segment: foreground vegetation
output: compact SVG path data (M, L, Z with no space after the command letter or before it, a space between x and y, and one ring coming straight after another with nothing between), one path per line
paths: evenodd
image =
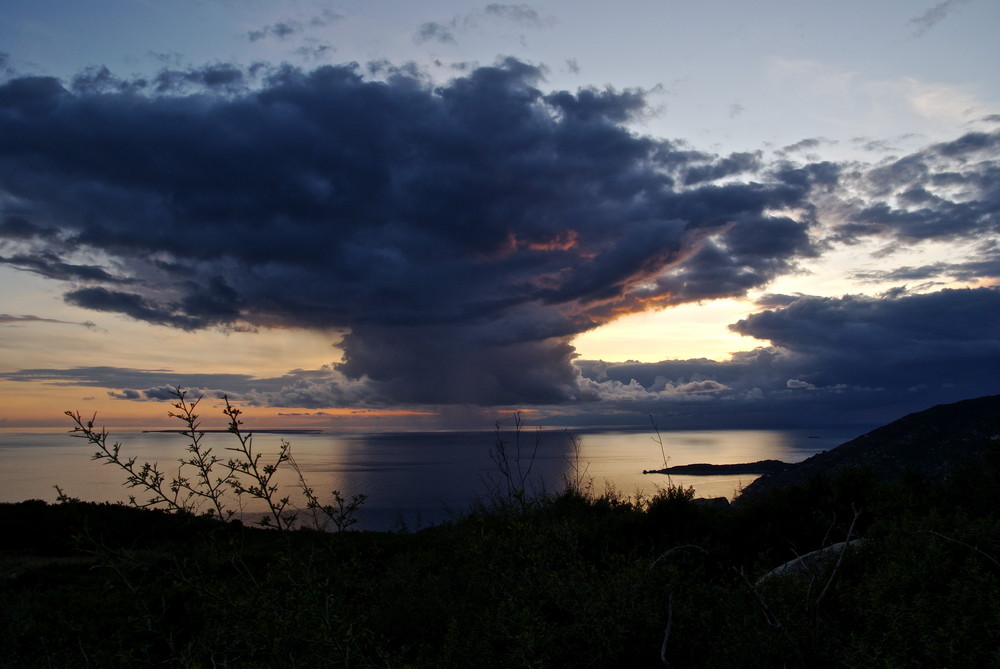
M882 484L864 470L850 470L728 508L697 503L689 490L670 485L651 499L632 499L612 489L597 494L576 482L558 495L528 496L508 468L507 483L458 520L414 533L324 532L304 528L262 529L202 514L68 500L52 505L37 501L0 505L0 666L383 667L563 667L1000 666L1000 457L957 468L945 482L913 477ZM846 540L852 542L800 576L764 576L794 556Z

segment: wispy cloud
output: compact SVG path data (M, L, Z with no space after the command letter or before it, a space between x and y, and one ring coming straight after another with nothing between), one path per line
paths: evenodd
M414 37L415 41L419 43L433 41L445 44L453 44L457 41L455 35L458 19L454 19L446 23L436 22L432 21L421 24Z
M916 26L913 35L915 37L920 37L960 8L961 5L966 4L967 0L943 0L929 8L921 14L910 19L909 24Z
M331 9L325 9L319 14L305 19L299 18L292 18L276 22L247 32L247 38L252 42L268 39L287 40L309 29L322 28L343 20L343 16Z
M988 241L1000 234L1000 218L996 213L1000 204L1000 162L996 158L1000 140L1000 131L968 133L955 140L939 143L872 168L843 174L844 196L836 212L841 222L837 227L837 237L845 242L864 237L877 237L901 243L918 243L922 241Z
M429 21L421 24L413 39L419 43L433 41L445 44L456 44L460 35L470 30L478 29L485 23L500 21L513 24L523 28L540 29L554 25L556 19L542 15L527 4L507 4L494 3L486 5L483 9L456 15L445 21Z
M22 324L35 323L49 323L73 325L85 327L89 329L94 329L97 327L95 323L88 321L82 322L70 321L41 317L34 315L20 315L0 314L0 326L14 326Z
M554 19L544 17L527 4L513 4L491 3L484 8L485 15L506 20L525 27L540 28L552 24Z

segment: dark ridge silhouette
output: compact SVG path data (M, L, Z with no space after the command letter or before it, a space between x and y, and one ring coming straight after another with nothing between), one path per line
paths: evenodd
M816 475L833 475L848 468L863 468L871 470L879 480L896 480L908 472L918 473L936 480L944 480L957 465L971 459L982 458L991 450L1000 447L1000 395L992 395L934 407L904 417L825 452L817 454L799 463L789 465L782 470L763 475L744 489L735 502L745 502L771 490L806 483Z

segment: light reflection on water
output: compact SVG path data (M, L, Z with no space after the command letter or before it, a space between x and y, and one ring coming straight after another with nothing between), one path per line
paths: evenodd
M465 512L476 498L488 494L497 479L497 469L489 454L494 445L493 432L477 432L256 434L255 448L273 454L283 437L292 442L292 453L310 484L321 498L335 488L347 496L361 492L369 496L360 513L361 528L388 529L403 525L412 529L445 520L452 514ZM123 487L121 471L90 460L95 447L65 434L0 432L0 502L34 498L54 501L58 484L68 495L92 501L123 501L136 491ZM849 440L861 432L841 431L767 430L661 431L663 450L670 466L695 463L727 464L772 459L795 462ZM626 495L650 495L667 483L666 475L641 473L664 466L660 447L651 431L574 431L579 443L579 468L598 494L609 485ZM520 436L522 470L527 468L537 435L538 447L530 473L531 485L536 489L559 490L573 475L574 452L569 432L550 428L537 433L526 429ZM138 462L158 462L170 476L187 445L182 435L171 433L120 432L111 435L123 443L123 454L136 457ZM737 488L753 481L753 475L671 476L672 483L694 487L699 497L732 497ZM234 437L224 433L207 433L202 443L224 459ZM516 472L516 442L513 434L503 435ZM296 480L290 472L279 484L292 487Z

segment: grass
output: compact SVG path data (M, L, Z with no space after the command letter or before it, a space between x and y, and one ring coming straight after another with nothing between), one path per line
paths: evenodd
M0 625L5 652L0 666L357 666L361 667L664 666L660 653L669 622L665 657L670 667L866 666L996 666L999 644L1000 528L994 496L969 499L961 482L855 486L857 482L816 480L810 487L784 491L747 508L723 510L698 507L685 492L674 488L644 502L566 492L514 513L485 506L461 519L414 533L272 531L188 515L78 502L49 505L40 502L0 505L4 541ZM756 578L789 557L843 537L851 518L846 490L862 509L856 530L868 541L840 563L803 578L771 579L755 589ZM989 475L980 469L962 474L967 481Z
M574 485L557 494L526 496L518 479L506 498L502 486L469 513L446 524L411 533L263 529L202 514L77 501L0 503L0 667L133 667L137 666L230 667L817 667L998 666L1000 658L1000 502L1000 458L958 469L946 482L912 476L895 483L880 483L865 471L849 471L726 509L698 505L689 489L671 486L649 499L626 498L611 489L600 495ZM866 542L804 576L758 580L763 574L795 556L857 536Z

